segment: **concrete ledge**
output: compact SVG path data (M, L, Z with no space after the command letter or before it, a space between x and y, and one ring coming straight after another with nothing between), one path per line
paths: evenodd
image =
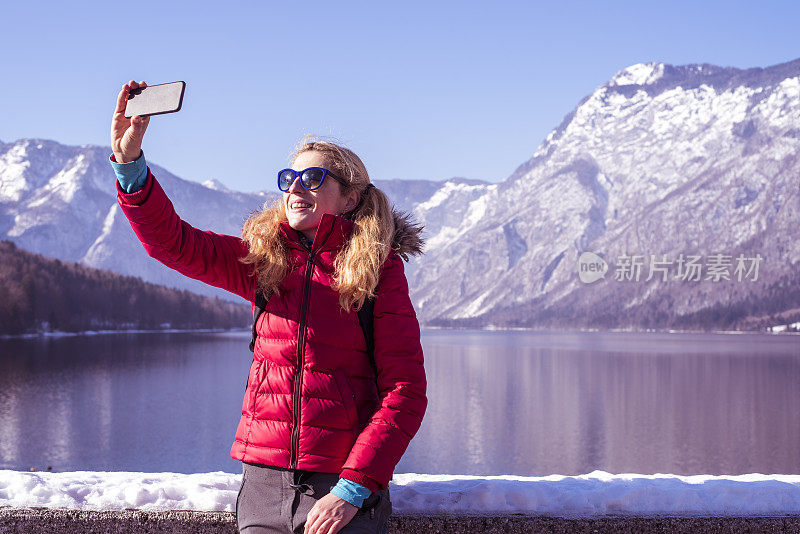
M630 533L649 532L669 534L707 532L721 533L748 532L777 532L800 533L800 516L752 517L675 517L607 516L588 518L567 518L517 515L493 516L408 515L396 514L391 517L389 531L393 533L513 533L541 532L546 533ZM235 515L230 512L206 512L184 511L151 512L137 510L115 511L91 511L39 508L7 508L0 508L0 533L39 534L63 534L178 533L196 534L215 533L236 534Z

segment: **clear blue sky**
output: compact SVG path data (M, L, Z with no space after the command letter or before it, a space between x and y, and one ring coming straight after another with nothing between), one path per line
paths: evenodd
M275 171L286 166L287 155L305 132L332 135L359 154L373 179L445 179L455 176L500 181L533 155L541 141L583 97L624 67L638 62L707 63L744 68L777 64L800 57L797 24L800 19L800 2L610 2L223 2L23 2L5 2L0 13L0 141L37 137L72 145L91 144L108 145L110 118L120 86L130 79L155 84L181 80L188 82L182 111L152 118L143 145L148 158L182 177L198 181L214 177L233 189L248 191L275 187Z

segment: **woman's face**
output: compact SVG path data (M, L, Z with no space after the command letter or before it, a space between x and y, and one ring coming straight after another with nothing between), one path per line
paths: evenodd
M288 191L283 193L283 198L288 221L292 228L303 233L307 237L313 241L320 220L325 213L339 215L354 208L357 203L358 195L357 191L351 191L348 196L342 196L340 192L340 184L333 178L326 176L321 186L311 191L305 189L300 183L299 177L295 179ZM312 150L301 153L290 167L297 172L310 167L330 168L321 153ZM293 206L298 202L308 203L309 207Z

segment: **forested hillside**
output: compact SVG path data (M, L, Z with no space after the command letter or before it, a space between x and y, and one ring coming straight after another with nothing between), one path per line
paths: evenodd
M19 249L11 241L0 241L0 334L17 334L47 331L75 332L84 330L230 328L247 327L251 316L250 306L244 302L239 305L215 298L202 297L186 291L172 289L144 282L140 279L48 258Z

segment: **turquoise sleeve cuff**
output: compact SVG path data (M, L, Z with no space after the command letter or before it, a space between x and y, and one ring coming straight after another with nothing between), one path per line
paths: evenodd
M362 506L364 500L372 494L372 491L362 485L347 479L340 478L335 486L331 489L331 493L345 500L359 508Z
M113 168L122 189L127 193L133 193L142 189L145 183L147 176L147 167L143 151L142 149L139 157L134 161L127 163L120 163L113 161L110 155L109 160Z

